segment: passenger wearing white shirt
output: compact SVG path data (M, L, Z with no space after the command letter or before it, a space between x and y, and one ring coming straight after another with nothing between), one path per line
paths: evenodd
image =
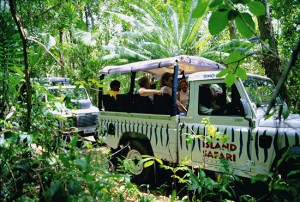
M181 79L183 80L180 80L179 84L180 90L177 94L177 99L181 104L182 105L178 105L178 110L179 108L180 112L186 112L187 110L189 100L189 96L188 83L185 79Z

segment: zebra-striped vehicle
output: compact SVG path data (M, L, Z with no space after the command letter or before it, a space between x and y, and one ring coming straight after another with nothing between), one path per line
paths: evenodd
M104 141L114 151L122 148L122 152L115 152L119 155L123 155L137 163L134 177L135 183L144 184L153 180L154 165L145 168L143 163L137 162L143 158L142 155L150 155L168 162L175 163L182 162L185 157L190 157L190 166L198 166L207 170L219 172L225 172L221 160L225 159L231 164L232 174L248 178L255 175L269 173L286 150L300 154L300 115L291 115L285 120L282 115L287 109L283 101L278 96L272 109L273 114L266 118L266 112L275 86L270 79L255 75L248 75L246 80L237 79L231 87L225 86L224 77L216 76L225 66L201 57L189 56L179 56L177 57L139 62L118 66L108 66L100 71L101 79L110 74L122 74L127 73L131 74L131 82L129 92L125 94L119 94L116 100L111 100L109 95L105 95L101 88L99 95L99 124L98 137ZM138 71L157 79L165 72L171 72L174 77L173 81L172 96L164 95L154 95L153 104L145 106L136 93L135 75ZM187 79L189 86L189 103L185 113L178 113L176 97L178 81L183 78ZM210 99L219 105L216 111L204 112L201 106L204 99ZM204 94L203 87L209 88L210 95ZM238 101L233 103L236 92L238 96ZM202 120L208 120L206 124Z

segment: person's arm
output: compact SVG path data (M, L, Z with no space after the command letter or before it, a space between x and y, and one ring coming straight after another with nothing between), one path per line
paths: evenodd
M177 100L180 101L180 92L181 91L177 92Z
M159 95L162 94L161 90L150 89L140 88L138 91L139 95L142 96L147 96L157 94Z
M206 115L210 115L212 113L213 109L209 108L206 107L200 104L199 107L199 114Z
M226 110L227 110L233 106L235 104L231 102L230 102L225 105L215 109L210 113L213 115L217 115L224 114Z
M187 110L181 102L177 99L176 103L179 110L179 111L183 112L187 112Z

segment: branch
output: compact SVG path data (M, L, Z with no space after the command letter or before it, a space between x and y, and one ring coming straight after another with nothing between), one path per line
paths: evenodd
M27 39L36 43L42 47L46 52L50 54L50 55L60 66L64 67L64 65L59 61L60 60L56 58L54 54L49 51L45 45L38 41L33 38L30 37Z
M275 91L274 91L271 99L269 103L268 108L266 112L266 115L268 115L272 107L274 106L276 98L278 95L281 88L284 83L284 82L287 78L287 76L291 68L292 67L294 66L297 60L297 57L300 51L300 40L299 38L298 43L296 48L293 52L290 60L289 63L286 68L285 68L283 73L276 87Z

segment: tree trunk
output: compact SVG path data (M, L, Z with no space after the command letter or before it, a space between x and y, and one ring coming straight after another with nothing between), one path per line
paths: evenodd
M265 15L257 17L260 34L260 37L263 41L268 43L269 47L268 49L264 48L264 46L263 45L264 53L262 64L265 69L265 71L266 75L270 78L277 84L279 80L282 73L282 69L280 61L278 54L277 42L275 38L273 28L271 22L267 0L259 0L265 5L266 11ZM286 88L283 84L281 91L281 95L285 100L287 98L286 93Z
M87 30L89 30L90 26L89 19L88 7L86 6L84 7L85 13L85 17Z
M61 76L64 77L65 77L65 67L64 69L65 63L64 56L61 51L59 51L60 61L61 65L62 63L61 68ZM63 45L63 32L61 28L59 31L59 41L62 48Z
M26 118L25 131L29 132L31 124L31 108L32 110L31 92L30 73L28 60L27 47L28 40L24 29L21 22L18 17L16 12L16 8L15 3L13 0L9 0L9 4L11 13L14 20L17 26L20 36L22 40L23 48L24 61L25 71L25 77L27 96L26 98L27 102L27 111Z
M237 31L235 23L235 21L231 21L230 20L229 25L230 39L233 40L233 39L237 39Z
M87 7L88 13L90 17L91 23L91 29L89 30L92 30L93 29L95 25L93 15L91 9L92 8L88 5Z

